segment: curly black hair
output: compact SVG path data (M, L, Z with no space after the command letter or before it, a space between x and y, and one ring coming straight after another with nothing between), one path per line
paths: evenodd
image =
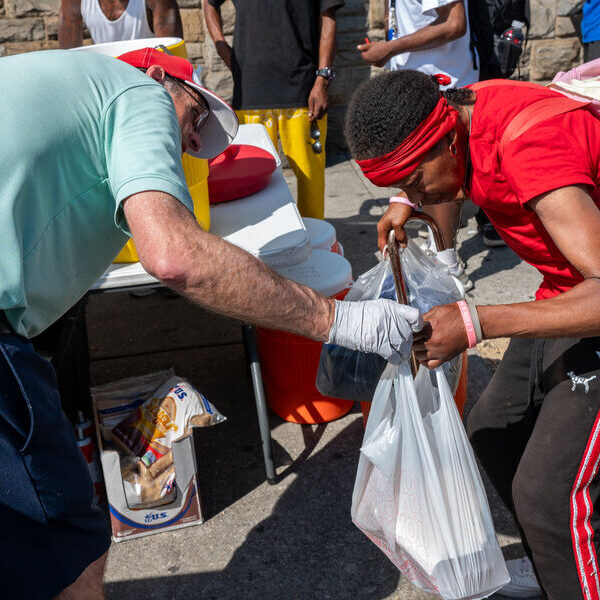
M361 84L354 93L347 108L344 131L349 149L354 158L361 160L383 155L392 151L432 112L442 93L452 105L467 102L471 94L469 90L460 88L440 92L437 80L433 77L417 71L404 70L383 73Z

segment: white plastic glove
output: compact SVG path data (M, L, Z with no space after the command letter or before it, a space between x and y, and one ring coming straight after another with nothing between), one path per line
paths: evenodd
M346 347L364 352L378 354L391 363L399 364L409 358L411 350L413 332L420 331L423 326L423 321L418 309L386 299L355 302L335 301L335 315L327 343Z

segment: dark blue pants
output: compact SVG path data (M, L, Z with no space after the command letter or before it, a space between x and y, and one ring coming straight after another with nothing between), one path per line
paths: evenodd
M92 507L93 487L86 464L78 447L73 429L62 410L54 371L49 361L39 356L28 341L16 335L0 334L0 527L1 553L0 566L1 596L17 600L46 600L52 598L76 579L87 566L102 555L110 546L110 538L105 519L99 510Z

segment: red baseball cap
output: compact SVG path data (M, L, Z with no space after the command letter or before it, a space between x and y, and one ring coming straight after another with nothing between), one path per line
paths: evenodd
M229 105L220 98L202 86L198 73L190 62L184 59L153 48L144 48L121 54L117 58L135 67L146 69L154 65L162 67L168 75L181 80L198 91L207 103L211 113L202 129L201 142L201 148L198 153L187 149L187 153L198 158L212 158L224 151L236 135L239 124L237 117Z

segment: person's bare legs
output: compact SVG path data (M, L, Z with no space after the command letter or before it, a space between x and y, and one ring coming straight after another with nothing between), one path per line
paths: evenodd
M98 559L89 565L81 574L75 582L63 590L54 600L104 600L103 583L103 579L106 560L107 561L108 551Z
M445 203L428 206L421 209L424 213L432 217L435 221L440 229L444 242L445 248L455 248L456 233L460 222L461 202L447 202ZM439 247L437 250L441 250Z

